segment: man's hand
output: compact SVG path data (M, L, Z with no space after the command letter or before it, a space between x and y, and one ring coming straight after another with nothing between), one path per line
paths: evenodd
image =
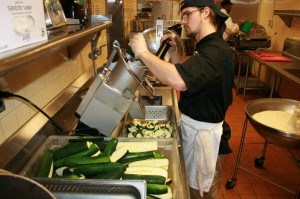
M147 45L143 35L141 34L143 33L138 33L134 35L130 40L129 45L134 53L136 58L138 59L141 54L148 51Z
M177 45L174 39L171 35L167 34L163 35L163 36L160 41L161 43L165 40L169 38L172 40L169 42L169 45L171 46L168 51L170 55L171 55L176 52L177 52Z

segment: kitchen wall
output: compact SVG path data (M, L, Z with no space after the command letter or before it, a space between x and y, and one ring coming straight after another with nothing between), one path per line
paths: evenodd
M284 40L288 37L295 37L300 38L300 17L296 17L292 18L291 27L288 27L280 17L276 15L273 15L274 10L300 10L300 0L231 0L234 5L232 7L231 16L235 22L239 21L243 17L251 21L256 22L261 25L265 28L267 33L271 38L271 45L270 49L276 51L282 51ZM288 80L280 79L277 83L275 92L282 97L291 99L300 100L300 96L299 87L294 84L287 81ZM262 80L267 80L266 71L264 68L262 68L261 77ZM259 73L257 69L258 65L256 64L252 72L255 74ZM215 0L215 1L219 7L222 0Z
M277 51L282 51L284 39L288 37L293 37L300 38L300 17L296 17L292 18L291 27L288 27L279 16L273 14L273 10L300 10L300 0L262 0L260 4L259 12L258 17L258 23L262 25L266 28L267 33L272 37L272 44L271 49ZM299 93L300 88L294 84L289 82L283 79L276 84L276 91L281 97L286 98L300 100L300 91ZM274 33L277 33L274 37Z
M180 0L174 1L156 1L142 0L138 0L138 11L141 12L142 8L151 8L152 10L150 20L153 20L154 27L155 25L155 21L158 19L163 19L164 21L164 26L171 26L175 24L180 23Z
M22 96L30 100L40 108L44 107L83 73L87 70L91 70L92 61L87 57L91 50L90 43L85 42L83 47L72 59L68 59L67 54L67 48L53 54L43 57L1 77L0 78L0 90L8 91ZM6 109L0 113L0 144L2 143L34 116L37 112L34 108L23 101L14 98L10 98L4 100ZM98 57L97 62L97 67L103 66L106 61L107 55L107 47L103 47L101 56ZM105 0L97 0L97 11L101 14L105 13ZM98 42L98 46L106 45L106 32L104 29Z

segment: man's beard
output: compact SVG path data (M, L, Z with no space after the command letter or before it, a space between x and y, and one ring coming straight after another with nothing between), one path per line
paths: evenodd
M188 33L187 31L186 36L190 38L195 38L196 34L196 32L190 32Z

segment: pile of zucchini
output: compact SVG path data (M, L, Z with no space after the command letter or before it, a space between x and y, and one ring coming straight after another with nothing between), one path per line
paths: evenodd
M140 138L138 137L145 138L170 138L172 134L173 128L169 121L166 123L160 123L156 120L153 120L144 122L133 120L132 124L127 125L127 129L128 137L133 137Z
M172 198L172 193L169 186L172 180L168 178L168 171L169 161L162 153L158 152L158 145L157 141L137 142L119 142L117 138L112 138L108 141L104 142L102 137L83 137L81 138L77 138L69 139L69 143L61 148L53 150L49 149L45 150L41 158L40 165L36 175L38 177L80 179L104 179L145 180L147 184L147 193L148 197L159 198Z

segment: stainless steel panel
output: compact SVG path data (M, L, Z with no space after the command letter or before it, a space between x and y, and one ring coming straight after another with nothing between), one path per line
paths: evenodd
M289 57L293 57L292 58L300 61L300 38L287 38L284 40L283 51L283 55L285 55ZM300 69L300 64L299 67Z
M46 188L52 192L56 199L83 199L81 198L90 199L98 199L96 198L107 199L111 198L118 199L142 199L146 198L146 183L143 181L133 181L135 180L127 181L105 180L90 180L86 179L80 180L69 180L63 179L55 181L51 179L36 178L35 180L46 187Z
M113 10L111 14L112 14L112 26L109 28L108 43L109 41L108 46L112 46L113 43L116 39L120 44L120 46L125 47L127 46L127 41L126 41L124 29L125 29L124 24L124 16L123 5L123 1L115 0L120 2L118 3L120 4L115 4L115 1L108 1L108 5L107 3L108 9L109 11ZM112 49L108 48L108 53L110 53Z

